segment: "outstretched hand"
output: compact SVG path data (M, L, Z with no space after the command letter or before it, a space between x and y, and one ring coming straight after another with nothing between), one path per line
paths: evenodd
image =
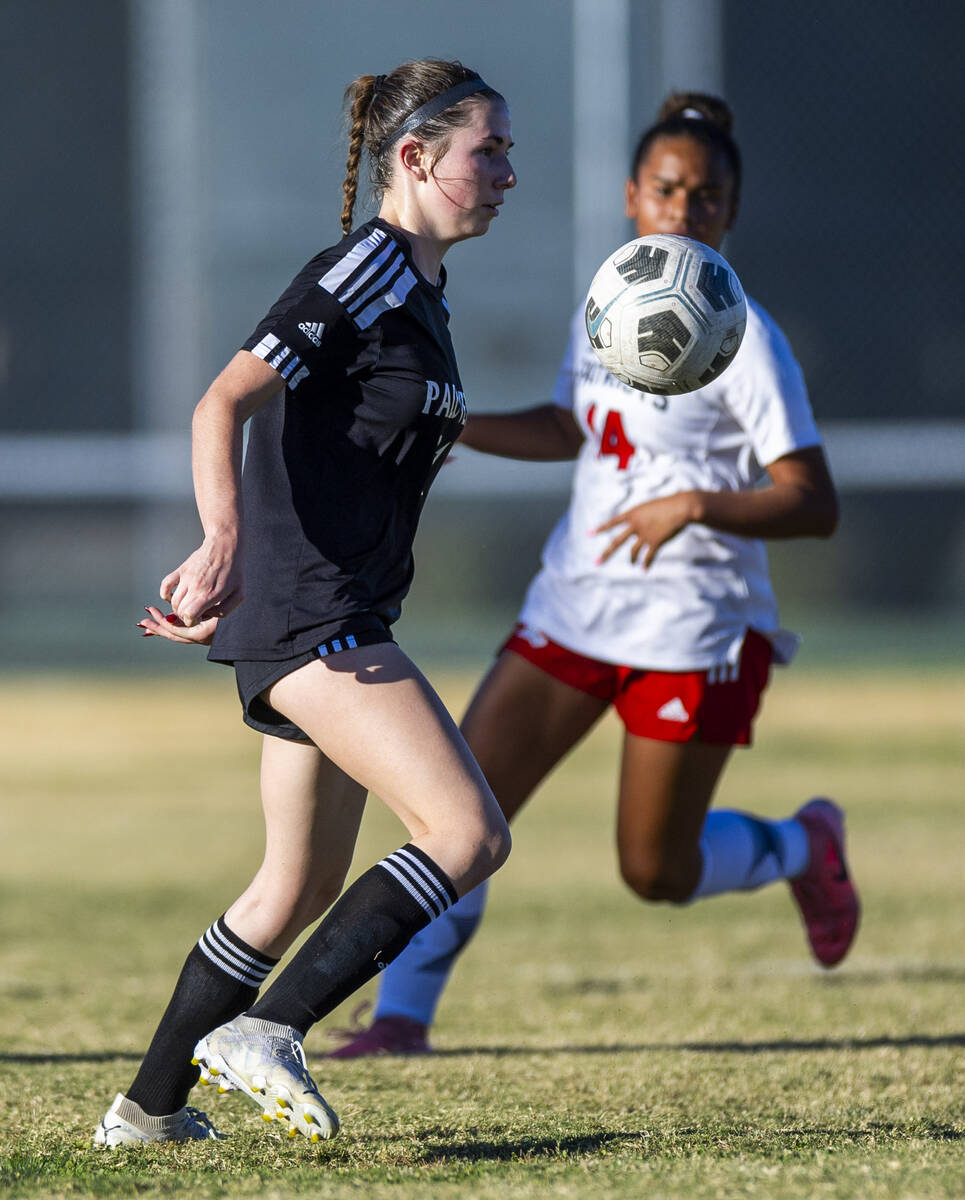
M138 626L142 631L144 636L159 636L178 643L193 645L210 645L218 622L218 617L207 618L190 627L186 626L175 613L164 614L156 606L146 606L147 617L138 622Z
M598 527L593 533L598 534L617 529L621 531L612 539L597 561L599 565L605 562L630 541L630 562L637 563L643 553L642 567L646 569L651 565L659 549L685 528L692 521L691 508L693 493L681 492L673 495L644 502L612 518Z

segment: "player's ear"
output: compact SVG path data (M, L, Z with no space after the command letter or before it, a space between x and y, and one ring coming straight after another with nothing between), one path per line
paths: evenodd
M639 190L636 181L631 177L626 180L625 189L625 215L632 220L636 220L639 195Z
M398 151L403 168L421 182L425 182L428 177L428 160L425 147L417 141L405 141Z

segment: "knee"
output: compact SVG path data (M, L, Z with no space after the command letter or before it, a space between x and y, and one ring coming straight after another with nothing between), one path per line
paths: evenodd
M620 868L622 879L638 896L649 902L683 903L691 898L699 881L699 861L652 854L631 854L620 852Z
M497 834L494 835L490 849L490 853L492 864L491 874L500 868L508 859L512 846L512 839L509 827L504 818Z
M482 872L480 881L492 874L506 862L510 853L512 842L509 826L499 810L482 834L477 859L477 868Z
M468 864L460 880L460 892L463 893L487 879L505 863L511 850L511 835L505 819L497 808L495 815L481 828L476 830L467 846L466 859Z

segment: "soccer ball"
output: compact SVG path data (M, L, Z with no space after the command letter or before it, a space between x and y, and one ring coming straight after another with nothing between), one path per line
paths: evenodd
M680 236L659 234L637 238L624 245L606 259L591 282L585 310L586 327L592 345L601 362L618 380L636 389L656 394L678 394L692 391L715 380L733 360L742 340L746 322L746 304L741 284L732 268L722 256L701 242Z

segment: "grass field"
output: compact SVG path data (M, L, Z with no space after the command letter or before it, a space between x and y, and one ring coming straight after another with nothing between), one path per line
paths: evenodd
M818 792L844 801L867 915L854 954L829 975L811 964L785 887L678 908L642 906L616 880L612 839L616 723L606 722L556 774L517 825L515 853L495 886L488 922L462 963L444 1003L433 1058L324 1063L330 1028L347 1023L352 1001L308 1036L309 1063L343 1121L343 1135L328 1145L283 1141L238 1097L195 1093L231 1141L104 1153L89 1145L94 1126L113 1096L129 1082L188 947L245 882L260 856L261 823L255 786L258 739L239 723L228 672L159 680L15 676L0 688L4 748L0 761L0 1066L0 1188L6 1196L542 1196L753 1197L959 1197L965 1194L965 1004L962 714L965 710L965 672L892 673L843 670L782 676L772 687L754 751L735 756L719 801L779 816ZM400 829L372 802L355 860L360 870L401 841ZM454 710L461 709L471 678L437 675L435 680Z

